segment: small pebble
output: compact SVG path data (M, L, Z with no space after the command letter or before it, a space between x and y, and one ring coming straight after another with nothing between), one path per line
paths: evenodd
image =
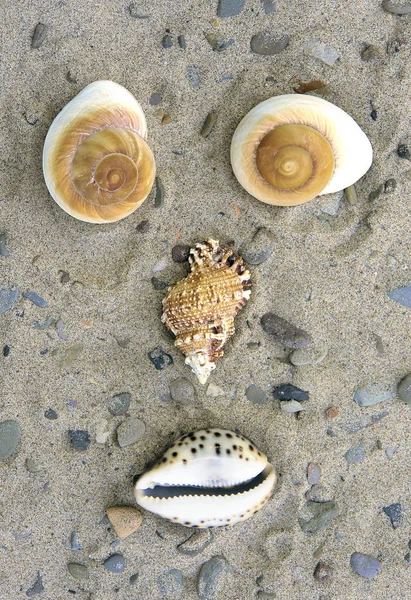
M43 43L47 35L48 30L48 26L42 23L38 23L35 28L32 39L31 44L31 48L34 49L38 49Z
M247 400L253 404L265 404L268 400L267 396L263 390L256 385L252 384L247 387L245 393Z
M63 320L59 319L56 323L56 331L60 339L64 340L62 341L66 341L68 340L68 336L67 335L64 331L64 324Z
M343 191L342 191L331 194L327 194L326 200L326 204L320 207L321 212L328 215L332 216L336 216L339 212L340 206L344 193Z
M46 410L44 414L45 418L46 418L50 420L54 420L58 419L58 415L56 411L50 408Z
M318 502L312 501L308 501L306 505L313 516L307 521L302 521L301 526L302 530L307 533L316 533L328 527L333 520L338 516L338 506L334 501Z
M196 400L196 396L194 387L188 379L184 378L178 378L170 383L169 386L171 398L176 402L182 404L188 404Z
M143 437L145 430L145 426L144 422L137 418L130 418L121 423L117 429L117 440L120 447L125 447L132 444L136 443Z
M377 119L377 111L374 109L373 109L370 114L371 119L374 121L378 120Z
M305 401L309 401L309 392L301 389L291 384L282 384L273 389L273 394L274 398L280 400L295 400L299 402Z
M212 33L204 33L205 37L210 45L214 51L218 52L222 52L234 43L233 39L226 40L217 36L216 34Z
M89 574L87 566L77 563L69 563L67 568L71 576L75 579L80 580L84 580L89 578Z
M155 273L163 271L167 266L168 264L168 260L167 256L165 256L162 258L153 266L152 271L153 272Z
M136 228L137 232L142 233L147 233L151 228L151 223L147 220L143 220L138 224Z
M381 185L369 194L368 199L371 202L377 200L382 194L384 190L384 186L382 183Z
M296 327L290 323L274 314L269 312L264 315L261 319L262 328L268 333L273 336L276 340L287 348L295 349L307 347L311 341L311 336L303 330Z
M173 247L171 251L172 259L172 260L177 263L183 263L188 261L188 259L190 251L190 246L188 245L182 244L178 244L174 246Z
M4 285L0 285L0 314L4 313L13 307L18 297L18 286L12 287L11 288Z
M25 464L27 470L31 473L37 473L45 469L45 467L44 463L35 459L31 458L27 458Z
M149 104L153 106L155 106L161 103L162 99L161 95L157 93L152 93L149 99Z
M338 417L339 415L339 409L335 407L329 407L326 411L326 415L329 420L332 420Z
M133 507L127 506L116 506L107 508L107 515L114 528L115 531L119 538L124 539L133 533L141 526L142 520L141 513Z
M276 10L276 5L274 1L275 0L261 0L262 6L265 14L271 14L275 12Z
M107 558L104 562L104 567L109 571L116 574L123 572L125 567L125 560L123 555L119 554L114 554Z
M40 573L41 572L37 572L37 578L35 582L26 592L27 597L32 597L43 592L45 589L42 583L42 577Z
M185 36L183 35L179 35L178 38L178 44L181 49L185 50L186 48L186 43Z
M150 15L147 15L141 14L137 3L133 2L129 4L128 8L130 16L137 19L148 19Z
M90 436L88 430L69 430L68 432L70 441L73 448L78 451L83 452L87 451L90 444Z
M100 444L105 444L107 441L110 435L110 431L108 429L108 423L107 419L99 418L96 424L95 435L96 442Z
M238 15L244 8L245 0L219 0L217 11L217 17L225 18Z
M131 585L135 585L138 581L139 577L139 573L137 572L131 576L130 577L129 582Z
M391 460L397 448L395 447L388 447L385 449L385 453L389 461L390 460Z
M156 194L154 204L156 208L160 208L164 205L165 197L165 189L163 184L159 176L158 175L155 179L156 185Z
M384 185L384 192L387 194L393 193L396 189L397 185L397 181L393 178L391 178L387 180Z
M397 389L397 394L400 399L407 404L411 406L411 373L403 378L400 382Z
M376 59L381 58L381 52L379 48L377 46L373 45L368 45L361 53L361 59L366 62L369 62Z
M395 503L383 508L384 513L387 515L390 520L393 529L395 529L402 525L403 519L402 511L402 507L400 503Z
M324 562L323 561L319 561L315 568L313 575L315 580L323 582L331 578L333 572L331 567Z
M148 356L150 360L153 364L156 370L162 370L173 363L173 359L171 355L167 354L165 351L158 347L149 353L148 352Z
M0 236L0 256L6 257L10 254L6 246L6 235L5 233L1 233Z
M354 572L363 577L368 579L372 579L376 577L381 568L381 563L375 558L371 556L357 552L354 552L350 558L350 565Z
M259 590L257 594L257 599L260 600L275 600L277 597L275 593L271 593Z
M37 294L36 292L30 291L26 291L22 293L23 297L29 300L34 304L39 307L43 308L47 306L48 306L48 302Z
M109 399L108 404L108 410L112 416L120 416L125 414L128 410L130 406L131 394L127 392L122 392L124 393L119 393L114 395Z
M307 82L299 82L292 88L296 93L303 94L313 91L320 90L328 85L321 80L312 80Z
M354 184L344 190L344 193L346 198L349 205L354 206L358 203L358 198L355 186Z
M0 461L5 461L11 456L18 446L20 442L21 438L21 433L20 426L18 422L14 420L7 420L0 422Z
M201 69L195 66L188 66L186 69L186 76L191 87L195 89L196 88L201 84Z
M70 546L72 551L81 551L83 548L78 539L76 531L72 531L74 532L71 532L70 541Z
M394 393L393 385L389 384L376 382L372 382L368 384L360 387L355 390L354 397L355 402L361 407L366 407L375 405L383 401L388 400L393 397Z
M163 596L168 600L177 600L181 598L183 582L183 575L180 570L174 569L170 569L170 570L162 574L158 578L159 593Z
M319 466L317 464L313 463L309 463L307 469L307 479L308 485L315 485L319 483L320 482L321 474L321 470Z
M382 6L386 11L391 13L397 15L411 14L411 6L409 3L401 2L399 3L392 0L383 0Z
M201 136L205 138L207 138L213 129L218 117L217 113L213 111L211 111L207 116L202 129L201 132Z
M210 529L202 529L194 531L189 538L177 545L177 551L183 554L191 556L195 556L202 552L212 541L213 535Z
M210 383L207 388L206 395L214 398L216 397L225 395L225 391L220 387L212 383Z
M411 308L411 283L408 286L395 288L388 292L387 293L388 297L397 302L403 306L407 308ZM2 312L1 309L1 296L0 299L0 312ZM1 288L0 293L1 295Z
M365 450L363 444L360 442L359 444L349 449L344 455L345 458L349 464L351 464L358 463L363 461L365 457Z
M2 353L4 357L8 357L10 353L10 346L9 346L6 344L3 348Z
M173 42L172 38L170 34L166 34L162 39L162 44L163 48L170 48L173 46Z
M298 366L313 365L321 363L325 358L327 356L328 350L324 342L316 342L309 345L308 348L300 349L295 350L290 356L290 361L293 365Z
M260 227L254 234L250 242L241 247L241 251L242 257L247 264L252 265L259 265L268 259L272 254L274 252L276 240L275 235L270 231L264 227Z
M340 56L336 50L331 46L327 45L322 42L318 40L311 40L307 45L306 49L306 53L311 56L320 60L329 66L333 66Z
M277 39L272 32L267 31L265 32L261 32L253 36L250 43L251 49L254 53L265 56L270 56L281 53L289 44L290 39L288 35L284 35Z
M397 149L397 153L399 157L399 158L403 159L410 160L410 152L408 146L404 144L400 144Z
M217 592L220 575L228 566L226 559L222 556L214 556L207 561L201 567L197 584L197 594L201 600L207 600L213 597L213 595Z
M280 406L281 410L282 411L286 413L294 413L299 412L306 409L305 408L304 406L298 402L294 400L289 400L291 401L284 401L280 402Z

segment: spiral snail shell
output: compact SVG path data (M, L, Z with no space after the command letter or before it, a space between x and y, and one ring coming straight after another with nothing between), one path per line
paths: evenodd
M257 105L241 121L234 134L231 146L231 161L233 170L240 184L254 197L268 204L288 206L301 204L319 195L340 191L353 184L366 173L372 162L372 149L369 140L354 120L340 108L321 98L290 94L271 98Z
M151 189L155 175L155 164L153 155L145 140L147 133L146 121L141 107L132 94L122 86L111 81L97 81L90 84L65 106L54 120L46 136L43 152L43 173L49 192L58 205L72 216L80 220L93 223L105 223L117 221L129 215L145 200Z

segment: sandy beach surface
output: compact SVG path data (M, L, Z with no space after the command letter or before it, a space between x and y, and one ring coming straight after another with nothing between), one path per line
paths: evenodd
M22 437L12 456L0 462L0 599L17 600L33 597L50 600L194 600L199 597L221 600L275 599L282 600L410 600L410 528L411 408L395 393L398 383L411 371L410 308L388 297L388 291L411 284L410 113L411 17L388 13L378 0L247 1L236 16L217 16L218 0L161 1L101 2L29 0L2 3L1 120L0 286L19 289L15 304L0 316L0 421L17 421ZM321 197L296 208L270 207L253 198L238 184L230 166L230 140L239 121L257 103L316 79L327 85L313 95L324 97L351 114L369 138L374 149L374 165L356 185L358 203L350 204L342 194ZM165 192L163 205L155 206L156 186L139 209L121 222L103 225L86 224L69 216L50 198L43 178L41 158L44 138L54 117L84 86L98 79L116 80L137 97L147 117L148 139ZM179 435L204 427L219 427L239 431L254 441L279 471L279 482L267 505L249 520L199 538L200 551L193 556L176 548L193 533L142 509L142 525L132 536L120 541L105 515L108 506L133 505L133 477ZM258 265L250 265L253 285L251 299L236 319L236 332L208 381L223 392L215 398L197 381L160 319L165 288L186 276L189 264L173 262L171 251L176 244L191 245L211 237L241 253L253 247L252 237L263 227L265 239L274 239L274 252ZM270 311L312 335L309 348L326 347L327 353L317 364L291 365L288 351L262 328L260 319ZM288 382L310 393L300 413L286 413L272 394L275 387ZM224 557L213 595L197 596L200 567L215 556ZM250 50L251 37L262 32L291 40L279 54L264 57ZM384 401L362 408L354 400L355 389L373 382L394 390ZM135 444L119 447L116 428L136 417L145 423L145 432ZM350 557L358 551L379 561L375 578L362 577L350 567ZM195 388L192 398L183 403L171 399L170 384L183 377ZM131 403L125 415L113 416L107 409L114 395L128 392ZM147 355L158 347L171 356L173 363L158 371ZM312 510L326 512L324 527L311 533L303 529ZM91 442L85 451L75 450L68 431L87 431ZM113 574L103 564L114 553L124 556L124 571ZM259 386L267 402L256 405L245 396L250 385ZM209 137L201 137L204 120L212 110L219 115ZM86 566L89 579L76 579L67 571L70 562ZM37 49L31 46L36 24L46 24L46 36ZM335 62L313 55L319 42L327 46ZM48 302L43 308L22 295L31 290ZM308 463L317 465L313 477L307 480Z

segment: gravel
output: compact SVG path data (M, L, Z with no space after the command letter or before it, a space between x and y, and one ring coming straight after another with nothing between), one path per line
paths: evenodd
M162 348L158 347L148 353L148 357L153 364L156 370L162 370L173 363L173 359L171 355L167 354Z
M9 252L6 246L6 234L4 233L0 233L0 256L7 257L8 257L10 253Z
M104 561L104 565L105 569L113 573L118 574L123 572L125 568L125 560L123 555L117 553L112 555Z
M39 49L45 40L48 32L48 26L40 22L36 26L32 37L31 46L32 49Z
M320 502L312 501L307 501L306 506L313 516L309 520L303 521L300 524L302 530L306 533L316 533L328 527L331 523L338 515L338 505L333 501Z
M299 412L306 409L305 408L305 407L298 402L294 400L289 400L291 401L282 401L280 404L281 411L285 412L286 413L294 413Z
M272 56L280 53L288 46L290 39L288 35L284 35L278 38L271 31L259 32L251 38L250 46L252 51L257 54L265 56Z
M156 176L155 180L156 186L156 193L155 197L154 204L156 208L160 208L164 205L165 199L165 189L163 184L159 176Z
M309 392L301 389L291 384L282 384L273 389L273 394L274 398L280 400L295 400L299 402L305 401L309 401Z
M381 563L375 558L369 555L363 554L358 552L354 552L350 558L350 565L354 572L363 577L369 579L375 578L378 574L381 568Z
M201 600L207 600L213 597L217 590L221 573L229 566L226 560L223 556L214 556L201 566L197 584L197 594Z
M188 379L184 378L178 378L170 383L169 387L171 398L176 402L180 404L189 404L195 401L196 395L194 387Z
M307 469L307 481L310 486L318 484L320 482L321 474L321 470L319 466L317 464L313 463L309 463Z
M363 445L360 441L360 443L353 447L348 450L344 455L344 456L346 460L349 464L358 463L363 461L365 457L365 450Z
M327 355L328 350L326 345L322 342L311 343L307 348L298 349L293 352L290 356L290 361L293 365L298 366L313 365L321 363Z
M388 297L407 308L411 308L411 283L409 285L402 287L395 288L388 292L387 293Z
M225 18L238 15L244 8L245 0L219 0L217 11L217 16L222 17L220 18Z
M72 429L68 431L70 441L73 448L78 451L83 452L87 451L91 441L89 432L86 430L72 430Z
M84 580L89 578L89 574L87 566L83 565L79 563L69 563L67 567L70 574L74 579L80 580Z
M4 461L8 459L13 453L17 448L20 442L21 438L21 433L20 426L18 422L13 420L6 420L1 422L0 423L0 461Z
M241 247L241 255L247 265L259 265L268 259L272 254L275 248L275 243L276 239L274 234L266 228L260 227L254 234L250 242Z
M81 551L83 548L78 539L76 531L74 531L71 533L70 540L70 546L72 551Z
M190 251L190 247L189 245L181 244L177 244L171 249L172 260L177 263L183 263L188 261L188 259Z
M109 400L108 403L108 410L112 416L120 416L125 414L129 408L131 399L131 394L127 392L124 392L113 395Z
M48 302L36 293L37 292L31 291L24 291L22 294L25 299L27 299L37 306L43 308L47 306L48 306Z
M318 40L310 40L306 47L306 54L320 60L329 66L333 66L340 57L337 51L333 47L326 44Z
M37 572L37 578L33 585L25 592L28 597L32 597L41 593L45 590L45 589L42 583L42 577L40 573L41 572Z
M0 285L0 315L11 309L17 300L18 296L18 286L13 287L9 287L5 285Z
M205 138L207 138L210 134L214 127L218 117L218 114L214 111L212 111L208 113L201 131L201 136Z
M263 315L261 319L261 325L264 330L275 338L275 340L283 345L287 348L295 349L304 348L310 344L311 340L311 336L307 333L273 313L270 312Z
M50 420L54 420L58 419L58 413L54 410L50 408L48 410L47 408L44 414L45 418L49 419Z
M402 507L401 503L396 503L382 508L384 512L390 520L393 529L395 529L402 525L403 520Z
M145 426L144 422L137 418L130 418L121 423L117 429L117 440L120 447L125 447L129 445L133 444L137 442L143 437L145 430Z
M378 382L371 382L368 384L360 387L355 390L354 399L359 406L364 407L372 406L384 401L388 400L393 397L395 392L393 386L389 384Z

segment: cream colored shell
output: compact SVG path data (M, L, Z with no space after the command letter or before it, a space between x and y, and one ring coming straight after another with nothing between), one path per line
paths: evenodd
M296 205L323 194L332 193L346 188L354 183L367 172L372 162L372 149L369 140L354 120L340 108L323 99L311 96L290 94L274 97L259 104L248 113L239 124L233 136L231 147L231 161L233 170L239 182L251 195L264 202L276 205ZM262 141L268 133L279 127L292 124L305 126L324 136L325 147L329 144L333 155L333 164L328 171L328 175L307 195L304 191L304 186L300 182L294 190L278 189L264 179L257 165L257 153ZM302 167L292 156L289 161L284 160L283 166L297 170ZM299 151L304 157L310 153L310 145L317 143L308 140L304 147L304 140L301 145L304 149ZM318 160L321 168L324 163L324 155L322 150ZM312 175L308 175L308 184L312 185L315 172L313 168ZM282 142L283 147L281 151L287 154L287 142ZM272 158L273 164L279 148L274 148ZM303 127L301 137L304 138L306 131ZM293 148L298 145L293 142L288 147Z
M85 88L63 108L54 120L46 136L43 152L43 169L45 181L51 195L60 207L75 218L92 223L106 223L116 221L127 216L140 206L151 190L155 175L154 157L146 142L147 130L144 114L138 102L130 92L120 85L111 81L96 81Z

